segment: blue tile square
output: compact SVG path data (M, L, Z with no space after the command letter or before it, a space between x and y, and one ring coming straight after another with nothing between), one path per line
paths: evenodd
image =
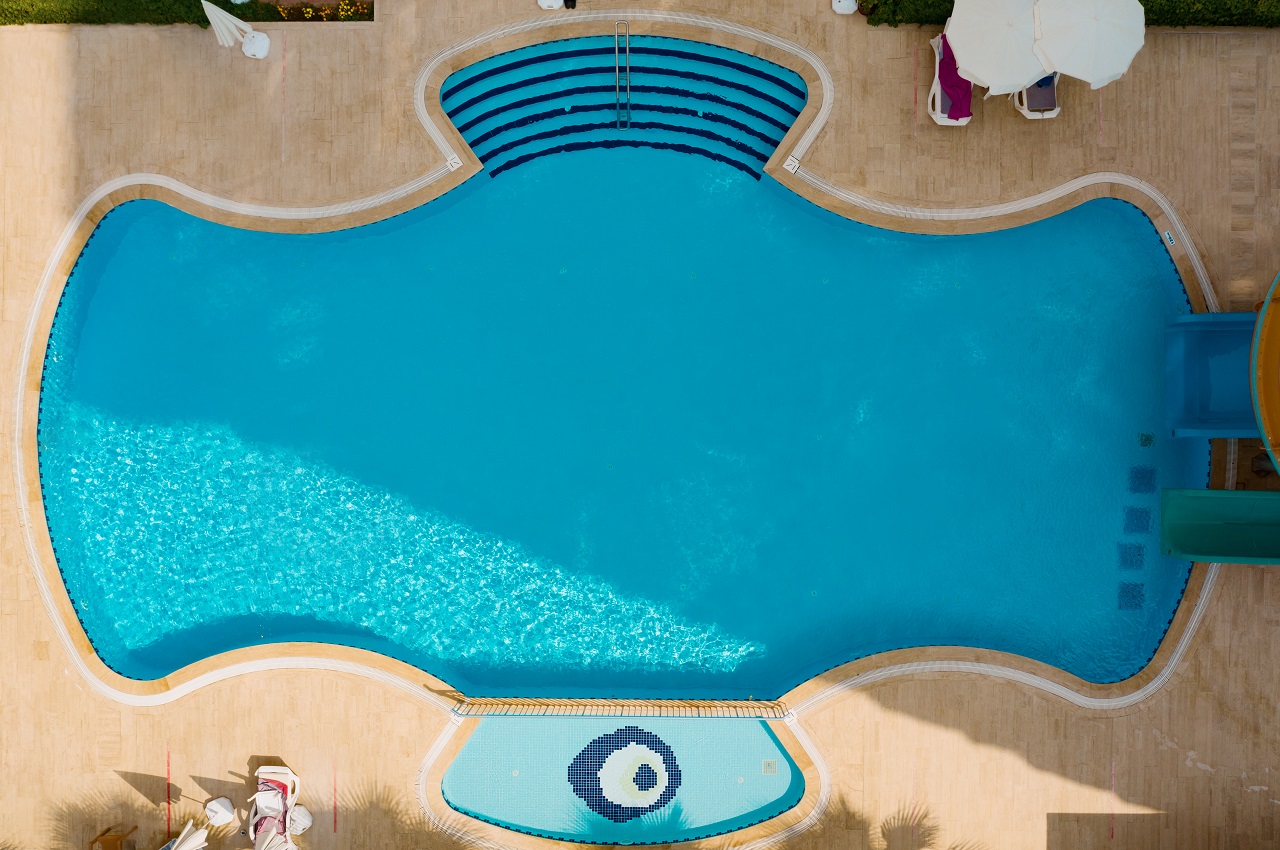
M1123 570L1139 570L1143 568L1145 559L1145 550L1143 544L1133 543L1119 543L1117 546L1119 567Z
M1152 513L1151 509L1126 507L1124 511L1124 534L1138 534L1150 532L1152 519Z
M1149 494L1156 492L1156 468L1149 466L1134 466L1129 469L1129 477L1128 488L1131 493Z
M1145 601L1145 593L1144 584L1135 582L1120 582L1118 590L1118 609L1123 610L1139 610L1143 608Z

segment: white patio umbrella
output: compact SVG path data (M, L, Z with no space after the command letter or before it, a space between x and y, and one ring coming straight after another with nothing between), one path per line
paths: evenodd
M208 833L206 828L195 829L193 822L189 820L177 838L172 840L165 845L161 850L203 850L208 844L207 838Z
M956 59L960 75L974 83L989 89L988 95L1007 94L1024 88L1047 74L1046 70L1032 48L1034 37L1033 0L956 0L952 14L946 25L945 34Z
M1035 5L1036 31L1035 52L1047 68L1088 82L1097 89L1121 77L1143 45L1145 34L1145 13L1138 0L1039 0Z
M257 32L247 23L205 0L201 0L201 4L219 43L225 47L231 47L240 41L243 53L251 58L260 59L265 58L269 51L270 43L269 37L265 33Z

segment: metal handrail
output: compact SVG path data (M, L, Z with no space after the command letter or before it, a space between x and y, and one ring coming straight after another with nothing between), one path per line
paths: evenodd
M615 21L615 101L617 129L629 129L631 114L630 65L629 25L628 20ZM625 44L625 126L624 119L623 48Z

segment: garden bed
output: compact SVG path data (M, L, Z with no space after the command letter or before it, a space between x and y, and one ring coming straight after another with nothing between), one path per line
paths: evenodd
M0 25L37 24L174 24L187 23L207 27L208 21L198 0L0 0ZM236 5L226 0L209 0L242 20L256 23L290 21L325 22L372 21L374 13L374 0L338 0L327 2L280 4L256 0Z
M1150 26L1195 27L1280 27L1280 0L1145 0L1146 24ZM861 0L871 24L896 26L904 23L941 25L948 19L954 4L953 0Z

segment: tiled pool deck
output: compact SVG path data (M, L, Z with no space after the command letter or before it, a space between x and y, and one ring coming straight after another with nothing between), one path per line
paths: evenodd
M0 418L14 447L15 397L31 408L38 386L22 368L24 333L46 262L76 208L100 186L125 174L155 173L238 205L322 207L418 187L377 209L337 214L325 226L375 218L429 199L471 173L470 162L453 172L414 112L414 82L428 59L477 34L521 21L545 22L531 1L384 3L376 24L269 26L274 52L260 64L218 47L210 33L187 27L0 28L0 278L5 346ZM1272 729L1280 694L1272 664L1280 641L1280 578L1267 569L1226 566L1220 571L1203 622L1168 685L1137 705L1100 713L1013 681L963 673L921 672L841 692L806 708L797 726L822 755L831 793L816 824L787 843L818 848L899 847L937 825L936 844L996 848L1280 846L1280 733ZM1060 119L1028 123L1000 98L975 105L978 115L967 129L936 128L922 109L932 70L926 32L913 28L869 30L861 17L836 17L824 2L644 4L649 17L663 11L708 15L773 34L811 50L831 74L830 115L803 158L803 172L869 204L834 207L875 224L903 227L903 220L867 206L974 207L1015 202L1093 172L1118 172L1146 182L1167 197L1196 245L1223 309L1248 309L1280 267L1276 158L1280 134L1280 32L1152 32L1130 75L1099 93L1068 83ZM441 847L457 842L455 820L431 821L419 802L439 793L438 774L457 736L441 737L450 724L443 686L419 674L398 683L313 668L254 672L215 682L171 702L161 686L131 689L141 706L129 707L93 691L64 649L40 597L21 529L15 458L9 448L0 522L0 761L0 848L78 848L111 822L138 822L140 850L162 844L168 814L177 822L211 795L245 796L243 777L261 757L279 757L301 774L316 824L303 839L306 847ZM885 664L935 660L1001 661L988 652L920 650L839 668L787 696L787 705L802 705L824 687ZM943 231L1006 226L1099 194L1116 193L1160 214L1142 195L1103 182L1031 211L972 223L912 221L909 226ZM642 22L635 15L633 29L717 40L795 66L818 92L821 82L777 48L674 23ZM709 846L742 846L805 819L820 808L811 794L794 813L743 833L700 842ZM456 55L459 64L540 36L519 33ZM307 647L246 650L242 662L284 654L305 668ZM627 18L620 5L581 0L578 11ZM488 839L529 848L547 842L490 829ZM187 207L234 223L252 223L232 207L215 212L184 200ZM1022 661L1009 665L1070 687L1070 678ZM606 31L600 21L553 27L565 36ZM177 200L169 190L122 187L111 199L146 194ZM1151 679L1173 649L1168 641L1156 662L1128 691ZM428 117L440 115L431 92L443 73L426 79ZM214 847L245 845L236 834L215 833ZM272 227L310 229L306 220L275 217ZM329 653L346 665L369 662L361 653ZM790 733L782 736L807 773L819 768L795 751ZM1190 285L1196 265L1174 253ZM51 280L59 286L78 237ZM408 669L374 661L383 674ZM795 187L817 198L813 180ZM445 142L466 150L446 126Z

